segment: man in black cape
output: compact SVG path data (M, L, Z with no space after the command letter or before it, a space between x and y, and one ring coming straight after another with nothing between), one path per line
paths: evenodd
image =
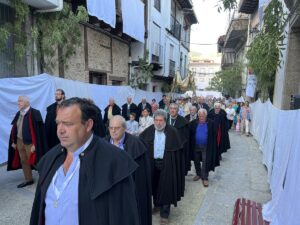
M132 97L130 96L127 97L127 101L126 103L122 105L122 115L126 121L129 120L130 113L135 113L137 116L137 113L138 109L136 104L132 102ZM137 117L136 120L137 121L138 121Z
M171 126L166 124L167 114L164 110L159 109L154 114L154 124L147 128L140 136L146 145L148 151L148 155L150 159L152 191L154 207L153 212L160 211L161 224L167 224L170 211L170 204L177 206L177 202L180 201L182 194L181 192L183 176L181 164L182 150L183 147L177 129Z
M217 152L216 132L213 121L207 118L207 113L206 109L201 108L198 112L198 119L193 120L190 124L190 146L193 152L193 158L195 166L196 171L196 175L193 180L196 181L201 178L203 182L204 187L208 187L208 175L210 171L214 171L215 167L219 166L220 164L219 158ZM198 126L199 124L207 127L206 139L204 141L206 144L198 147L196 140L196 135L204 137L205 133L199 134L196 132L204 132L201 128L197 131ZM200 166L200 161L202 161L202 166Z
M159 102L159 109L164 109L165 107L165 102L166 98L167 98L165 94L161 96L163 97L162 98Z
M11 121L12 127L10 135L8 150L8 156L7 169L8 171L20 169L22 168L24 173L25 181L17 186L18 188L22 188L33 183L32 173L31 169L34 168L37 163L43 155L47 150L47 142L46 142L44 125L42 117L40 111L31 107L29 99L27 96L19 96L18 101L19 110L16 114L12 122Z
M221 104L217 101L214 105L214 109L210 110L207 117L213 121L216 132L217 147L217 151L220 159L221 161L222 157L221 154L225 152L229 149L230 149L230 143L228 131L228 123L226 113L222 108L221 110Z
M181 163L183 175L182 178L182 183L183 185L181 190L182 194L182 196L184 196L185 184L185 174L186 176L191 167L191 156L189 144L189 128L188 123L185 118L181 116L178 114L179 110L179 105L175 103L171 103L169 109L169 118L168 116L167 124L171 125L177 129L182 142L182 144L184 147L182 153L182 165Z
M110 137L105 138L111 143L116 146L121 150L123 150L131 156L131 157L139 166L133 174L133 178L135 183L136 191L136 195L139 213L140 221L140 225L152 225L152 213L151 188L150 165L149 158L147 154L147 149L145 145L141 140L141 139L126 132L126 121L122 116L118 115L113 117L112 117L109 123L109 127Z
M109 98L109 102L108 106L104 109L104 115L103 122L106 127L108 127L108 123L110 118L115 115L120 115L121 113L121 108L116 104L114 99L113 98Z
M55 120L56 116L56 112L59 104L65 99L65 94L64 90L60 89L57 89L55 93L55 103L52 104L47 107L47 112L45 120L45 128L47 141L48 145L48 149L50 149L56 145L59 144L59 140L57 136L57 131L56 133L57 126Z
M134 173L138 166L128 155L106 141L93 134L93 123L96 114L95 109L90 102L85 99L77 98L72 98L62 102L58 109L56 118L57 126L57 133L60 140L61 144L56 146L43 157L38 165L39 179L31 214L30 225L44 225L47 221L51 224L58 224L60 220L64 224L95 225L139 225L139 221L136 200L134 183L131 175Z

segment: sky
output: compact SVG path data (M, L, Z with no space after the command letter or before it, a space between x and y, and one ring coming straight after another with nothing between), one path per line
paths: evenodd
M196 14L198 20L198 24L192 25L191 36L191 51L200 53L205 56L215 55L217 52L217 46L216 44L219 36L226 34L226 32L228 25L228 12L223 12L219 13L216 6L219 0L193 0L194 10ZM212 45L197 45L199 44L214 44Z

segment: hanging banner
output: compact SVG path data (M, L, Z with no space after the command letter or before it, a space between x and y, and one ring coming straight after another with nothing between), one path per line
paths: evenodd
M256 75L252 74L248 74L247 80L246 95L246 96L254 98L253 97L255 96L255 92L257 83L257 80Z

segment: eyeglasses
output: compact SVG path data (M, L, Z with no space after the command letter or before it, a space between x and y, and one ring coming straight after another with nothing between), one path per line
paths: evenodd
M121 129L123 127L109 127L109 130L113 130L112 131L114 130L117 131Z

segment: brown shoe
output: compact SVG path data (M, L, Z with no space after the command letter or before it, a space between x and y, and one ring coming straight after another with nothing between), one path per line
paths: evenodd
M160 211L160 207L153 207L152 212L152 214L155 214L159 212Z
M208 180L203 180L203 185L204 187L208 187L209 185L209 184Z
M160 225L165 225L169 223L169 220L166 218L161 218L160 221Z
M201 177L196 175L193 179L193 181L198 181L200 178Z

